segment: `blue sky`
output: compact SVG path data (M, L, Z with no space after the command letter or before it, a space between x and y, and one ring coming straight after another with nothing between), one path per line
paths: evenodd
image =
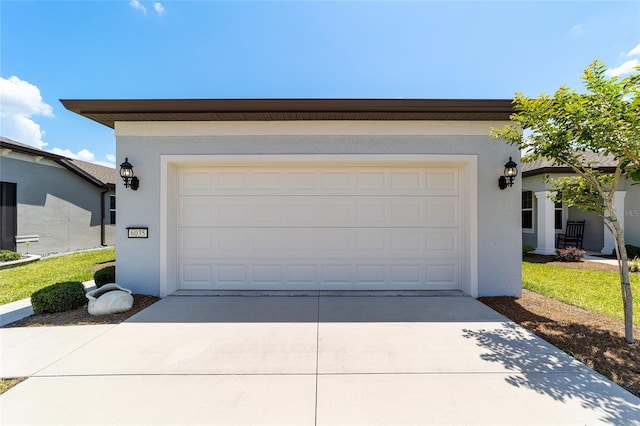
M24 143L85 160L114 165L123 160L115 158L115 139L112 130L65 110L58 99L215 98L511 98L517 90L534 97L542 92L553 93L562 83L579 89L581 72L595 59L603 60L613 75L624 75L640 62L640 1L534 1L448 1L375 2L359 1L162 1L130 0L103 1L0 1L0 134Z

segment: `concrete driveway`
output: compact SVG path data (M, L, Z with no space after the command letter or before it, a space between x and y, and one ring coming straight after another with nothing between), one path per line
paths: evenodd
M351 296L333 295L275 297L169 296L120 325L24 329L2 329L2 376L32 376L0 397L1 424L156 425L324 425L559 424L613 424L640 425L640 400L595 372L468 296L410 297Z

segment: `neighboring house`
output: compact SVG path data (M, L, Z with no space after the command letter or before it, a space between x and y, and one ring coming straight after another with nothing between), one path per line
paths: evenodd
M107 246L115 244L115 169L57 155L29 146L4 137L0 137L0 236L1 248L24 253L46 255Z
M585 224L583 248L588 251L611 255L615 247L613 236L600 217L593 213L586 212L575 207L569 207L561 203L554 203L549 199L551 184L544 181L547 175L552 178L576 175L570 168L555 166L549 160L541 159L522 165L522 243L535 248L537 254L554 254L557 243L557 234L564 232L568 220L584 220ZM640 185L634 185L632 179L622 178L614 195L614 204L619 221L625 231L625 243L640 246ZM612 156L607 157L593 153L585 153L586 160L603 172L614 172L616 165Z
M512 113L511 100L304 99L184 100L61 100L67 109L115 129L118 163L127 159L140 181L138 190L126 189L118 179L117 282L137 292L164 296L179 290L460 290L472 296L521 294L520 179L510 188L499 190L498 181L510 156L518 162L519 150L489 137L491 127L504 127Z

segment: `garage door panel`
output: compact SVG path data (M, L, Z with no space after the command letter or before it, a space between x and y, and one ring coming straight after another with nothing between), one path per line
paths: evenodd
M181 223L198 225L196 224L211 224L213 219L212 211L214 206L209 199L198 197L192 197L186 198L182 197L180 201L178 216Z
M212 265L208 263L197 263L195 264L185 264L180 267L181 282L191 288L195 288L195 286L203 286L202 288L210 287L211 283L214 279L212 272Z
M455 194L459 193L459 172L456 170L444 170L439 170L425 171L426 179L426 191L430 194L436 195L451 194Z
M298 196L231 196L225 197L189 196L180 198L180 206L177 224L182 227L197 227L201 226L236 227L260 226L269 227L402 227L457 227L460 223L460 198L439 196L425 197L380 197L362 196L358 197Z
M410 167L402 168L374 167L335 167L327 166L310 169L306 167L274 167L272 171L267 167L239 167L191 168L181 171L179 175L179 190L182 195L281 195L285 194L322 195L458 195L460 183L458 168L424 168Z
M390 259L459 258L460 254L459 239L459 232L456 228L446 229L408 229L386 228L311 228L307 229L291 228L246 228L242 229L200 228L187 228L181 232L179 243L179 258L186 259L196 257L221 259L238 257L272 259L328 259L345 256L356 259L383 256Z
M178 172L177 229L178 287L187 289L460 289L463 194L460 183L460 169L456 167L314 166L269 166L193 167L182 169Z
M280 263L251 259L235 259L228 262L215 262L205 265L203 260L181 265L180 270L182 288L199 289L214 288L223 289L246 288L275 288L302 289L329 289L347 286L351 288L426 289L458 289L458 269L457 264L446 263L442 264L428 264L406 261L402 264L390 264L384 259L372 259L362 263L345 262L337 259L326 262L293 261L289 264L284 265ZM212 283L207 282L208 277Z

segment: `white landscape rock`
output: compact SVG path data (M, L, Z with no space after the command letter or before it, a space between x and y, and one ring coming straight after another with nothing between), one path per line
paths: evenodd
M132 308L134 299L131 290L121 287L114 283L112 284L107 284L95 290L87 292L86 296L88 300L88 311L90 315L103 315L128 311Z

